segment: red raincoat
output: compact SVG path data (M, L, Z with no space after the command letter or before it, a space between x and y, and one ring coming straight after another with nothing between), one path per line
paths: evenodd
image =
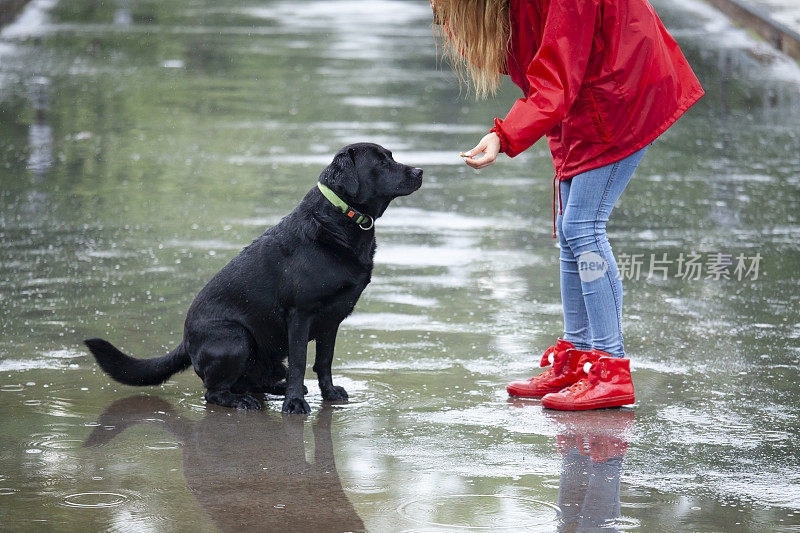
M508 57L508 74L527 96L517 100L504 120L496 119L494 131L501 137L502 151L512 157L525 150L546 133L558 179L564 180L586 171L616 162L646 146L662 133L705 93L677 45L646 0L510 0L511 40Z

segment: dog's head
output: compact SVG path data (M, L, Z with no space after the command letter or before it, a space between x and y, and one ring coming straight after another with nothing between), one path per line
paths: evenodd
M411 194L421 187L423 173L421 169L399 163L394 160L390 151L379 145L370 143L357 143L343 147L335 156L332 162L321 174L320 181L331 189L345 201L356 208L376 218L382 215L388 205L394 198Z

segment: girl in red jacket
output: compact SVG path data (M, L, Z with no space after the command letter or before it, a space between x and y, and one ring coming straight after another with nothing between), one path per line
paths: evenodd
M465 162L476 170L492 165L501 152L513 158L546 134L555 167L553 213L559 239L561 291L565 334L544 352L540 365L552 367L527 381L511 382L506 388L512 396L542 397L544 407L571 410L601 408L634 403L634 392L621 334L622 283L606 233L606 221L649 145L704 94L687 61L646 0L436 0L431 2L445 50L459 78L471 82L478 97L495 93L501 74L507 74L524 93L503 119L495 119L493 129L465 156Z

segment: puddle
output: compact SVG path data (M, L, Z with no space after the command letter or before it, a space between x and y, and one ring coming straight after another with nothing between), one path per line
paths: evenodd
M154 442L156 443L144 444L145 448L152 450L158 451L167 450L173 450L181 448L181 444L176 442Z
M96 509L114 507L125 503L129 498L122 494L111 492L82 492L63 497L62 501L62 505L75 508L85 508Z
M457 529L476 530L519 530L554 523L560 514L558 507L552 504L522 497L498 495L463 494L461 495L449 495L436 498L409 502L401 506L399 511L405 518L421 524Z
M774 531L800 527L800 442L794 430L800 411L800 308L797 304L800 229L800 95L797 69L695 0L652 0L700 76L707 95L652 146L608 225L615 252L643 256L642 278L625 280L624 337L636 384L637 406L597 416L563 416L543 411L539 400L508 399L504 385L538 373L541 354L562 332L557 250L550 232L552 167L546 142L479 172L466 168L457 152L470 148L521 94L506 82L496 98L480 102L459 93L451 72L435 60L427 3L400 0L291 3L111 2L33 0L28 15L3 31L0 46L0 292L0 410L5 426L0 466L5 529L26 530L32 515L70 530L87 529L82 513L63 513L62 506L94 508L92 528L160 530L188 522L200 532L236 529L232 516L256 530L276 511L303 530L321 521L355 531L559 528L556 506L585 518L601 503L608 529L703 530L716 523ZM338 332L333 381L350 392L350 403L332 406L323 401L312 369L316 346L309 344L306 383L312 414L295 419L280 415L282 397L266 396L263 412L245 413L205 405L201 381L190 368L157 387L135 388L114 383L97 368L80 340L101 335L138 358L160 356L179 343L186 311L197 291L239 250L280 219L315 185L319 172L345 142L384 142L398 160L426 168L422 190L394 202L376 224L378 244L372 281ZM688 279L673 274L680 253L761 255L759 279ZM674 260L668 279L646 275L650 254ZM587 500L582 471L611 481ZM129 487L164 498L138 500L128 513ZM42 493L54 495L60 506L48 506Z
M77 439L65 439L63 440L49 440L41 443L41 447L42 446L49 449L58 450L72 450L79 449L82 445L82 441Z

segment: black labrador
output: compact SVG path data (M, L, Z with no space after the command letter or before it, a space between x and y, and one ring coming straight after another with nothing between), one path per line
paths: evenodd
M103 370L117 381L129 385L158 385L191 364L206 386L205 399L210 403L242 409L261 409L261 403L253 393L285 394L283 412L309 414L303 382L308 342L316 339L316 356L314 367L324 401L346 401L348 392L332 383L331 366L338 326L350 314L371 277L376 244L373 220L381 216L394 198L414 193L421 185L423 170L395 162L390 151L373 143L357 143L342 148L319 177L319 181L292 212L250 244L211 279L192 302L185 321L183 341L166 356L140 360L126 355L103 339L86 339L85 343ZM288 356L288 368L283 362Z

